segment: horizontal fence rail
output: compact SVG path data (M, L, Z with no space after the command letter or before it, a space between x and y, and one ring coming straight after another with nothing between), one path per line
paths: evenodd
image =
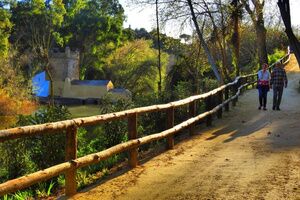
M218 119L222 117L222 110L228 111L230 101L234 107L239 96L250 84L253 87L256 82L257 73L237 77L234 81L206 93L189 97L185 99L165 104L155 105L143 107L107 114L94 116L43 124L8 129L0 131L0 142L29 136L42 135L46 133L51 133L59 131L66 131L66 162L5 182L0 184L0 196L26 188L34 184L44 181L65 173L66 186L65 184L65 192L67 196L75 195L77 189L76 180L76 170L82 167L97 163L106 159L116 154L129 151L129 165L134 168L138 163L138 154L137 147L160 139L167 138L167 145L170 150L174 145L174 140L173 135L178 132L188 127L192 135L195 123L202 119L206 119L206 124L211 125L213 114L217 114ZM128 135L129 141L116 145L100 152L91 154L77 158L77 128L92 125L97 125L114 120L122 119L123 118L128 118ZM167 114L166 119L167 129L159 133L155 133L141 138L137 138L137 116L143 114L153 112L160 112L165 110ZM181 123L174 126L174 109L185 105L189 105L189 119ZM206 112L200 114L195 116L195 102L200 100L206 100ZM289 54L277 61L284 64L288 62L290 57ZM218 100L215 106L211 102L212 97ZM271 64L270 68L274 67Z

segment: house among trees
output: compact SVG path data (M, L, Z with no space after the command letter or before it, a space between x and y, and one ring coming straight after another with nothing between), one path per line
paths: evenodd
M83 99L101 99L106 95L110 95L113 99L118 98L131 98L131 93L128 89L119 88L115 89L113 83L109 80L79 80L79 52L73 52L67 47L64 52L52 52L49 60L50 64L50 71L53 81L53 86L54 96L62 98ZM48 97L50 94L50 83L49 79L46 75L45 70L42 73L36 74L32 80L34 89L34 92L37 97Z

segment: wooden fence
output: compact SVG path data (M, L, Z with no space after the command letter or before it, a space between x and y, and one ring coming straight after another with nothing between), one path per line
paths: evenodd
M166 138L168 148L172 149L174 145L174 140L173 135L183 129L189 127L190 134L194 133L195 122L205 118L207 126L212 125L213 114L216 114L218 118L222 117L223 108L228 112L230 101L235 106L239 96L250 84L253 88L256 83L257 73L238 77L232 82L215 89L204 94L192 96L188 98L174 102L163 104L137 108L108 114L94 116L43 124L13 128L0 131L0 142L30 136L42 135L46 133L52 133L66 130L66 154L65 156L66 162L11 180L0 184L0 196L17 191L59 175L65 174L65 192L67 196L71 196L75 194L77 189L76 178L76 169L100 162L116 154L127 151L129 152L129 165L135 168L138 164L138 147L145 144L161 139ZM77 158L77 128L92 125L97 125L109 121L121 119L126 117L128 121L128 135L129 141L116 145L100 152L91 154ZM139 115L151 112L166 112L166 124L168 129L159 133L152 134L141 138L137 138L137 119ZM185 105L189 105L189 119L181 123L174 126L174 109ZM196 116L196 101L204 100L206 111ZM285 64L290 59L288 54L278 61Z

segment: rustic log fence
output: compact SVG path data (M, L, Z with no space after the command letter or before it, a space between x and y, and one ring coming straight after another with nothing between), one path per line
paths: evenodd
M66 162L11 180L0 184L0 196L17 191L59 175L65 174L65 192L67 196L71 196L75 194L77 190L76 177L76 170L83 167L100 162L116 154L129 151L129 165L135 168L138 164L138 147L145 144L161 139L166 138L168 150L174 148L174 134L188 127L191 135L194 135L195 123L202 119L206 119L206 126L212 125L213 115L216 114L218 118L222 118L223 108L229 112L229 103L232 102L232 106L235 106L239 96L243 90L249 86L255 87L257 73L238 77L232 82L215 89L204 94L192 96L185 99L170 103L143 107L107 114L81 118L37 125L27 126L3 130L0 131L0 142L29 136L42 135L46 133L52 133L66 130ZM77 128L87 126L96 125L114 120L122 119L127 117L128 123L128 135L129 141L116 145L100 152L91 154L77 158ZM137 138L137 119L139 115L152 112L166 112L166 124L167 130L149 135L141 138ZM174 109L185 105L189 105L189 119L181 123L174 126ZM205 112L196 116L196 101L205 100ZM284 63L289 62L289 54L278 61Z

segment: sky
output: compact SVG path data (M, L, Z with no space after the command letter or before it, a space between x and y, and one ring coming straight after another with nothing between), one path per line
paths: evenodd
M155 6L142 7L142 8L137 5L132 5L128 6L128 0L119 0L125 10L125 14L127 17L127 19L123 26L126 28L130 27L129 26L134 29L137 28L144 28L148 31L150 31L154 28L156 27L155 18ZM291 17L292 25L300 27L300 0L290 0ZM161 32L165 33L170 36L177 37L178 37L178 34L175 34L180 32L179 28L176 28L177 26L173 24L167 24ZM191 34L191 30L190 28L186 28L186 29L182 31L182 33ZM277 11L279 15L279 10L277 7ZM276 0L272 0L272 1L276 1L277 2Z

